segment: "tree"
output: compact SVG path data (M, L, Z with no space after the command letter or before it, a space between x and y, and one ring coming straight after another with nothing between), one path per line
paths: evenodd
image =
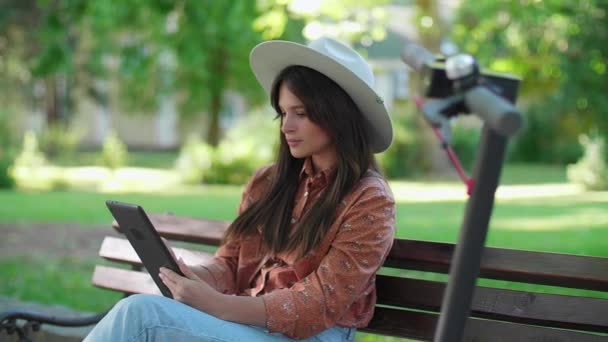
M113 1L89 3L87 11L86 32L91 32L91 49L102 63L113 58L119 61L112 67L112 63L102 64L102 68L109 70L118 82L122 103L129 109L139 111L155 111L160 97L166 95L174 95L181 115L188 116L205 112L209 115L207 137L208 142L215 146L219 141L219 118L223 103L224 92L228 89L238 90L252 100L259 98L261 94L247 68L249 50L261 40L261 35L252 29L252 23L258 15L254 2L248 1L158 1ZM99 35L103 36L102 45L95 41Z
M605 93L608 88L607 66L608 56L608 27L606 23L608 12L608 2L603 0L504 1L464 3L460 9L458 23L453 31L454 37L466 52L473 54L485 65L495 70L514 73L523 76L521 92L522 101L527 103L528 129L520 137L515 151L519 158L526 160L538 160L543 158L547 161L570 162L576 159L580 151L576 148L578 135L595 126L602 132L608 131L608 98Z
M229 1L158 1L132 2L112 1L93 4L87 2L90 27L86 31L95 32L95 40L101 34L111 46L116 46L115 54L121 58L117 74L125 103L131 108L152 110L156 107L158 96L164 94L175 94L181 114L185 116L198 114L203 110L210 116L206 140L212 145L217 145L220 139L219 122L224 92L229 89L238 91L254 103L265 98L253 75L249 70L248 57L250 49L263 40L281 38L300 41L304 23L317 19L349 19L353 17L370 22L369 18L362 15L373 4L371 0L353 7L354 0L326 1L318 13L303 15L294 11L298 1L262 0L256 2L247 0ZM105 51L106 56L111 52Z
M327 1L296 0L289 2L287 8L289 16L293 18L302 18L306 23L303 32L304 36L311 40L317 39L323 36L329 36L352 43L360 43L366 46L370 45L373 41L380 41L386 38L386 31L385 27L387 16L386 10L382 6L391 2L387 0L331 0Z
M131 13L118 24L128 30L130 39L121 45L119 55L123 58L120 68L121 86L127 99L135 100L134 105L141 106L141 100L146 99L147 108L155 108L157 96L163 94L175 94L180 112L184 116L198 114L203 110L209 115L207 137L207 141L212 145L217 145L220 139L219 118L223 103L224 92L229 89L236 90L253 101L259 99L262 93L248 67L248 54L252 47L262 40L261 34L252 29L252 24L258 15L255 3L250 1L185 1L174 3L155 2L148 9L130 8ZM120 37L125 37L125 33L120 32Z
M47 124L51 125L60 121L68 121L73 107L73 97L71 93L77 82L76 76L89 69L90 60L85 58L79 62L77 56L79 37L79 21L83 18L86 3L82 1L63 1L7 0L2 3L3 10L0 15L0 57L3 61L2 79L4 82L2 103L6 106L21 106L25 103L26 109L34 109L42 103L46 113Z
M103 105L107 105L112 94L98 84L109 81L118 86L121 102L127 110L141 112L154 112L161 97L168 94L176 95L180 113L185 116L206 112L209 116L208 140L215 145L219 139L219 117L225 90L233 88L254 101L261 99L262 92L248 69L248 53L253 46L262 41L261 33L253 29L253 22L261 14L255 2L243 0L235 1L107 1L65 0L9 1L4 3L0 21L0 53L4 61L11 61L32 77L23 81L23 85L33 89L36 82L43 81L48 124L70 116L75 89L80 94L84 93ZM11 63L2 63L6 70L3 74L16 79L23 71L7 70ZM293 34L295 30L286 30L284 25L272 39L284 33Z
M29 0L27 8L36 10L37 15L31 19L35 24L21 23L21 30L31 32L31 47L25 63L33 77L32 81L45 80L47 93L55 95L47 100L47 116L51 122L59 117L69 117L73 97L85 94L105 106L113 95L118 95L120 102L128 112L155 112L162 97L171 96L176 99L180 116L208 115L207 141L215 146L220 140L219 123L225 90L236 90L254 103L266 98L249 69L248 54L252 47L263 40L278 38L301 41L305 22L318 19L327 22L339 19L348 21L354 19L369 23L375 21L361 13L373 5L373 1L365 1L359 6L355 0L339 0L323 2L319 13L303 15L293 10L306 1L266 0L203 1L139 0L134 1L40 0L36 2ZM117 93L109 93L107 87L99 86L105 82L117 85ZM21 1L9 1L10 8L21 8Z
M25 61L29 59L34 53L34 47L26 42L33 41L40 13L36 11L35 0L5 0L1 3L0 20L0 102L2 111L9 111L13 108L26 102L32 102L31 74L28 65Z

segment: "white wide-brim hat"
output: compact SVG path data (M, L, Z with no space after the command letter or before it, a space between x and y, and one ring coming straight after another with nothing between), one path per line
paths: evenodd
M391 121L383 101L374 90L374 76L369 65L358 53L349 47L331 38L322 38L311 42L307 46L292 42L276 40L264 42L254 47L250 54L250 65L257 79L269 95L271 92L274 80L281 71L289 66L295 65L304 66L316 70L336 82L350 96L364 116L366 121L364 126L373 152L378 153L387 149L392 142L393 134Z

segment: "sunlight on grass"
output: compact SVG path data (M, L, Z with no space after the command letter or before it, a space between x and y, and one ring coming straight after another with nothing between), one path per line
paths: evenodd
M513 199L536 198L544 198L548 197L551 198L560 196L577 195L584 193L585 191L582 187L572 184L553 184L549 183L547 184L525 185L503 185L498 187L496 194L496 199Z
M14 179L17 187L25 189L48 190L52 189L54 183L58 180L62 179L62 167L48 166L46 167L38 167L34 168L26 167L16 167L9 171L11 175Z
M595 227L604 228L608 228L608 210L596 208L582 208L573 212L569 212L559 215L536 217L515 218L511 217L503 219L493 219L492 226L493 229L501 229L531 231L544 231L567 230L590 229Z
M181 184L181 180L176 172L164 169L127 167L114 170L105 167L95 166L64 167L52 166L44 166L46 167L30 168L21 167L13 169L13 174L19 188L29 190L41 190L64 189L70 188L103 192L157 192L172 189Z
M63 172L62 177L65 179L70 181L74 186L79 188L86 187L93 187L97 185L101 180L110 178L111 172L108 168L96 166L84 166L82 167L70 167L62 168Z
M468 199L465 186L459 183L408 182L406 181L390 181L390 186L397 202L422 202L445 201L463 201ZM540 198L562 196L578 195L585 192L583 188L577 185L556 183L556 184L516 185L502 185L498 187L496 194L496 199L513 199Z
M17 167L12 172L20 189L31 190L58 190L73 189L106 193L130 193L134 192L149 193L184 191L190 187L183 184L178 173L171 169L166 169L139 167L126 167L113 170L99 166L44 166L35 168ZM397 202L467 201L466 187L456 181L391 181L390 184ZM566 196L579 195L585 191L579 186L565 183L501 185L497 190L496 199L503 199L548 198L556 196Z
M99 191L104 192L155 192L169 189L181 184L180 179L177 173L169 170L138 168L120 168L115 171L109 179L99 185Z

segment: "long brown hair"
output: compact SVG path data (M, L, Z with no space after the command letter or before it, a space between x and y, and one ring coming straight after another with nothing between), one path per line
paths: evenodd
M280 132L280 145L277 159L270 186L258 201L249 206L230 226L226 232L224 242L231 241L257 232L258 227L261 227L262 239L267 252L274 254L282 252L297 252L299 256L303 256L317 246L326 234L335 217L335 213L341 200L364 175L369 168L378 170L363 126L365 118L348 94L336 83L324 75L312 69L301 66L290 66L283 70L275 79L271 93L271 103L276 112L278 118L282 118L279 106L279 89L283 83L297 96L304 105L309 119L324 129L329 135L335 145L338 159L335 177L311 208L301 219L292 233L290 227L295 195L297 191L299 176L305 160L292 157L283 134Z

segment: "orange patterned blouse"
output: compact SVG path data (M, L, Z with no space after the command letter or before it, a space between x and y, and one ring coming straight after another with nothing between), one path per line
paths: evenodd
M335 325L360 328L366 326L372 318L376 301L375 274L384 261L393 243L395 223L395 202L386 180L376 172L370 170L344 199L338 209L338 215L320 244L309 253L296 260L295 255L283 254L271 256L258 254L261 238L257 235L223 245L218 249L212 262L204 265L215 279L218 291L229 294L248 296L260 296L264 300L267 316L267 329L271 332L278 332L295 339L307 338ZM336 169L321 171L313 175L311 160L307 159L302 170L291 222L294 226L308 210L333 178ZM252 203L257 201L270 184L270 177L275 166L271 165L258 170L246 186L238 213L242 212Z

